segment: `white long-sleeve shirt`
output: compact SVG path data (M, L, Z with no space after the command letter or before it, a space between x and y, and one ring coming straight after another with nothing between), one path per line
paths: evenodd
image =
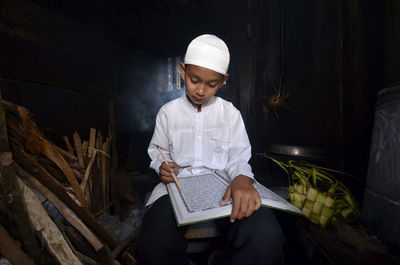
M244 175L250 178L254 178L251 167L248 162L251 157L251 148L242 117L240 113L232 104L218 97L211 98L207 103L202 105L201 112L197 112L197 107L193 106L186 96L184 92L181 97L169 102L162 107L157 115L154 133L148 149L148 153L151 159L150 167L159 173L159 168L163 162L163 158L157 148L157 145L160 146L168 161L173 161L180 167L178 178L196 174L209 173L216 169L225 171L232 181L237 175ZM161 196L167 194L165 184L159 183L154 189L146 205L147 206L151 204Z

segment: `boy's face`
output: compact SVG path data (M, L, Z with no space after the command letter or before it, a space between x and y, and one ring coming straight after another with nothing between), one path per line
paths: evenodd
M218 90L224 83L228 77L228 75L223 75L212 70L207 69L199 66L193 65L185 65L181 62L180 66L180 70L181 76L185 81L186 91L187 96L188 96L194 105L200 106L205 103L213 97Z

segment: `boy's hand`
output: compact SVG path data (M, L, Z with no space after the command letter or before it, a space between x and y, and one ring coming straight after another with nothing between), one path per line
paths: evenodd
M242 175L238 175L240 176L235 177L231 184L226 191L224 195L220 204L222 206L226 204L232 196L233 207L232 212L230 217L230 221L233 222L237 219L239 220L245 217L249 217L254 211L258 210L261 206L261 201L260 197L258 193L252 185L251 181L249 177Z
M169 167L165 162L163 162L160 167L159 170L159 174L161 181L167 184L167 183L174 182L174 180L172 176L172 172L176 175L178 174L179 170L179 168L177 164L173 162L167 162L169 163Z

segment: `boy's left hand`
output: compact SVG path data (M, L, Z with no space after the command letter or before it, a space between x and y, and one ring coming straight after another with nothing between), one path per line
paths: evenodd
M261 201L260 197L258 193L253 186L250 179L246 176L240 175L235 177L231 184L226 191L220 203L221 206L225 205L229 200L231 196L233 204L232 212L230 217L230 221L233 222L237 219L239 220L245 217L249 217L254 211L258 210L261 206Z

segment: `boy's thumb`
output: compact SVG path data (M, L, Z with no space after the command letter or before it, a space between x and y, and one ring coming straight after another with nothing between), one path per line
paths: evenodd
M231 196L231 186L229 186L226 191L223 197L222 198L221 203L220 201L220 206L224 206L229 200Z

